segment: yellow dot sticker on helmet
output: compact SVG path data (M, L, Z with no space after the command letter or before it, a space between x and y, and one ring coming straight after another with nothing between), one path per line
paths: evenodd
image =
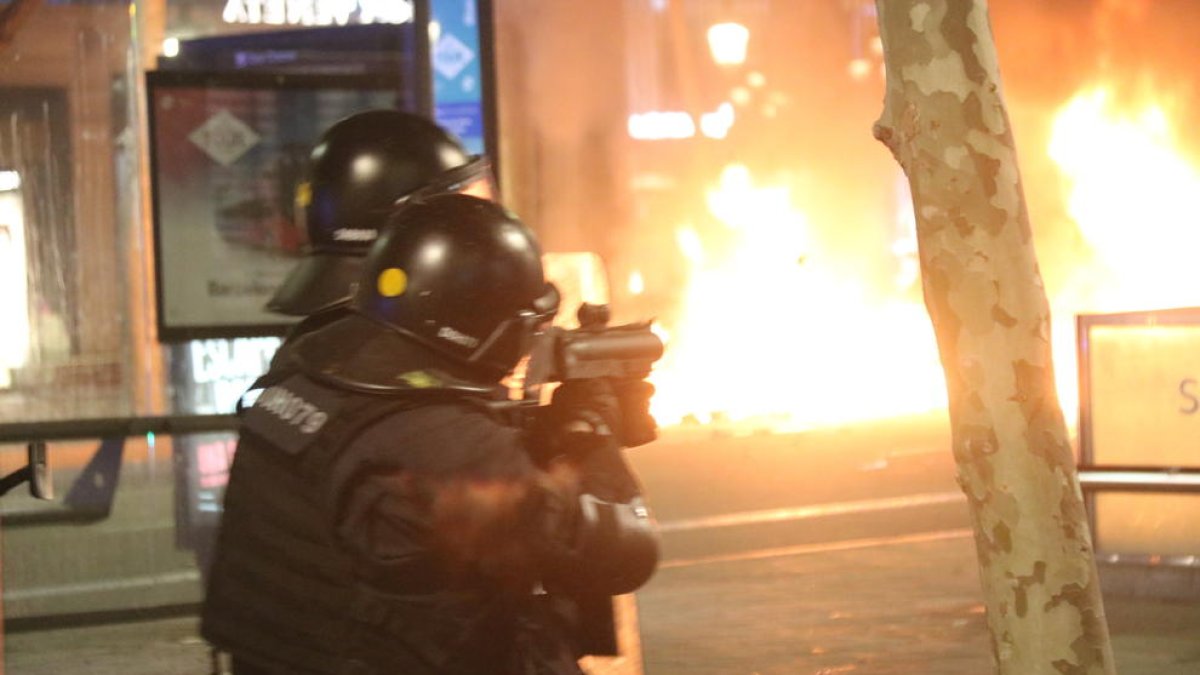
M407 275L402 269L396 268L387 268L380 273L377 279L377 287L380 294L385 297L396 297L401 295L405 292L407 285Z

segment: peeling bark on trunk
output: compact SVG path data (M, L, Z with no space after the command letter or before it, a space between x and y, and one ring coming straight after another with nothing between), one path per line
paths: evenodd
M885 106L874 133L889 148L909 178L915 207L925 302L933 323L949 392L951 430L959 484L968 497L997 672L1012 675L1115 673L1092 547L1071 447L1053 383L1049 308L1036 260L1011 130L1002 95L986 0L876 0L888 76Z

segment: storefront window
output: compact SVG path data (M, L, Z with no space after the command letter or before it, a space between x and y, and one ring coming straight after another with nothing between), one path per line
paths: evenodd
M38 419L129 414L149 391L139 385L137 344L147 336L134 325L140 310L135 303L146 287L139 275L143 265L139 194L139 135L134 84L137 65L133 58L129 6L120 2L56 3L11 2L2 16L15 28L4 30L0 51L0 169L9 179L3 196L10 255L23 251L21 268L7 267L4 273L20 277L5 287L4 324L23 327L20 338L6 340L4 385L0 387L0 415L7 419Z

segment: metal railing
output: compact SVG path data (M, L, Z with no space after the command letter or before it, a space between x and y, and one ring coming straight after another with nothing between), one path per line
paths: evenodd
M169 436L202 433L237 431L239 418L232 414L210 414L206 415L177 415L79 419L0 424L0 444L25 444L27 455L26 465L0 479L0 497L24 483L29 483L30 495L46 501L54 499L48 461L48 443L58 441L101 439L98 447L57 508L4 512L5 526L17 526L55 522L92 522L106 518L110 514L118 480L126 438L151 434Z
M0 444L20 443L26 442L113 438L136 436L148 434L177 435L221 431L237 430L238 417L233 414L211 414L207 415L176 415L81 419L29 422L0 423Z
M1082 466L1077 470L1082 489L1086 492L1109 491L1144 492L1200 493L1200 469L1133 466Z

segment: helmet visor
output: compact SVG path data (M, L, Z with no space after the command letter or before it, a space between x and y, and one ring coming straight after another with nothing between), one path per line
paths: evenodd
M453 193L469 195L494 202L498 200L499 192L490 161L486 156L479 155L473 158L469 163L445 172L433 182L397 200L396 205L412 200L439 194Z

